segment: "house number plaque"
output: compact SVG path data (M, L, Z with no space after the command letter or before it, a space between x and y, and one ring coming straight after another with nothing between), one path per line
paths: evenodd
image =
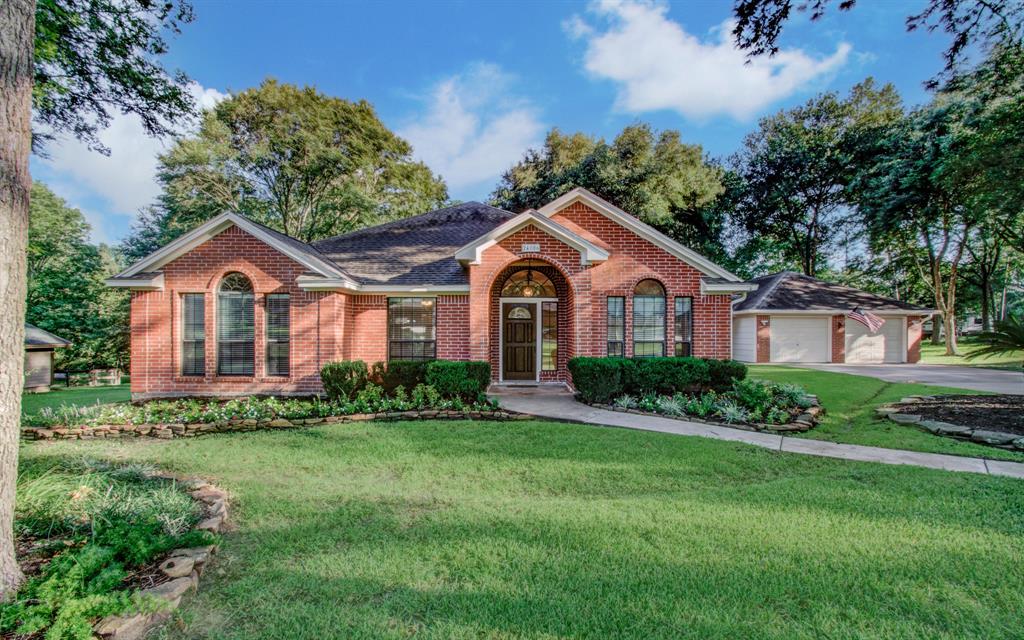
M540 244L534 243L532 244L521 244L521 253L540 253Z

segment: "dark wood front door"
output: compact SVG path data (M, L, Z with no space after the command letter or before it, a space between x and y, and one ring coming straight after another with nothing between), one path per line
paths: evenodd
M536 305L527 303L504 303L502 307L503 339L503 380L536 380Z

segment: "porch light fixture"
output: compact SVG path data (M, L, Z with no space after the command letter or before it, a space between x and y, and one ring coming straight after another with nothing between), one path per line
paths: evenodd
M522 290L522 294L526 297L534 297L537 291L533 284L532 261L528 260L527 264L526 283Z

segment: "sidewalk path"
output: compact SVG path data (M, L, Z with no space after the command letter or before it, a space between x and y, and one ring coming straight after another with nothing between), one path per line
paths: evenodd
M674 434L703 437L749 444L778 451L851 460L915 466L946 470L1005 476L1024 479L1024 463L998 461L941 454L926 453L790 437L680 420L599 409L577 402L572 395L564 391L542 390L535 388L505 388L491 392L506 409L550 419Z

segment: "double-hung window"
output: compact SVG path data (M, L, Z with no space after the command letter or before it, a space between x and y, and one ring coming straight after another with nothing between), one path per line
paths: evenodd
M675 297L674 322L674 356L692 356L693 327L692 298L688 297Z
M402 297L404 298L388 298L388 337L389 345L388 356L389 360L430 360L436 358L436 306L434 298L424 298Z
M205 296L201 293L188 293L182 295L182 339L181 362L181 376L205 376Z
M655 280L647 279L637 284L634 290L633 303L633 338L634 346L633 353L634 357L656 357L665 355L665 326L666 308L665 291L661 284Z
M266 296L266 331L267 335L266 352L267 376L289 376L290 354L290 296L286 294L271 294Z
M557 302L546 302L541 302L542 312L542 364L541 369L544 371L553 371L557 369L558 353L557 355L558 323Z
M625 307L625 298L617 296L607 297L607 355L621 357L625 355L624 351Z

